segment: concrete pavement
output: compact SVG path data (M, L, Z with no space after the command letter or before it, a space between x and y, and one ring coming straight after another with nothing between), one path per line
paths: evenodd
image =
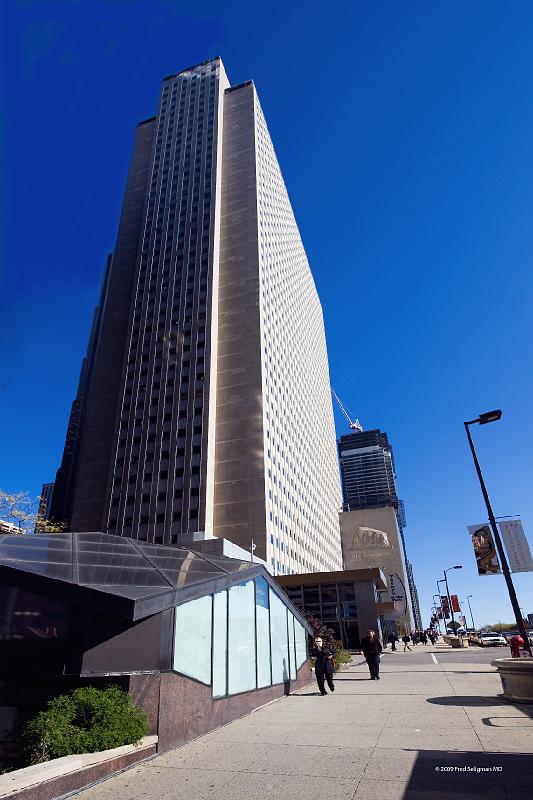
M265 800L277 796L287 800L353 800L422 800L428 798L470 800L482 793L485 800L504 800L531 796L533 769L533 705L512 705L498 698L502 686L494 669L473 652L466 662L463 651L456 651L461 658L454 660L452 651L446 652L440 664L437 648L416 646L411 653L386 653L381 660L381 681L370 681L362 656L354 656L349 667L336 676L336 693L321 697L314 684L177 749L124 772L77 795L80 800L135 800L143 798L162 800L200 800L220 796L227 800Z

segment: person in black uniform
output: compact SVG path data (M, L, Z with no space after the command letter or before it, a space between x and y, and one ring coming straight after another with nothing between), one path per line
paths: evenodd
M312 653L315 659L315 673L317 682L321 695L326 695L325 682L326 681L332 693L335 689L333 679L333 652L328 648L324 646L321 637L315 638L315 646Z
M366 635L361 641L361 649L369 667L370 675L372 680L379 680L380 678L379 673L380 655L382 651L382 646L374 630L368 630Z

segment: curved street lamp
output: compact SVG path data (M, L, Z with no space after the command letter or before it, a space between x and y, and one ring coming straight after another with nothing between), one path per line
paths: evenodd
M456 626L453 609L449 592L447 577L447 572L458 569L462 569L462 565L456 565L444 570L444 581L446 586L446 590L449 604L452 621L452 626L454 634L456 634Z
M518 630L524 642L524 647L531 658L533 655L520 610L513 582L511 576L506 556L489 499L486 487L469 428L473 424L483 425L500 419L503 413L499 409L482 414L476 419L464 422L465 429L475 466L481 489L484 498L495 543L499 556L503 574L505 579Z

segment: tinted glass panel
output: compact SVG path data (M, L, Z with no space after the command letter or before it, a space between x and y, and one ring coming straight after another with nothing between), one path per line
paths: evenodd
M335 620L338 618L337 606L323 606L322 613L322 619L326 621Z
M346 601L355 601L355 587L353 583L339 583L339 589L340 599Z
M66 639L68 635L69 613L69 607L60 601L41 595L0 584L0 640L49 640Z
M319 597L319 589L317 584L313 586L304 586L303 588L304 602L306 606L309 604L317 604L320 602Z
M331 584L327 585L325 584L320 587L321 589L322 603L337 603L337 588L335 584Z
M341 607L344 619L357 619L357 608L355 603L350 603L346 602L348 603L343 603Z

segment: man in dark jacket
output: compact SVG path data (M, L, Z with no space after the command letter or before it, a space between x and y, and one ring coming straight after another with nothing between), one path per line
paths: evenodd
M321 637L315 638L315 647L311 654L315 659L315 674L317 682L321 695L326 695L325 682L326 681L332 693L335 689L333 679L333 652L328 648L324 646Z
M380 656L382 650L382 646L374 630L368 630L366 635L361 641L361 649L369 667L370 675L372 680L380 680L379 672Z

